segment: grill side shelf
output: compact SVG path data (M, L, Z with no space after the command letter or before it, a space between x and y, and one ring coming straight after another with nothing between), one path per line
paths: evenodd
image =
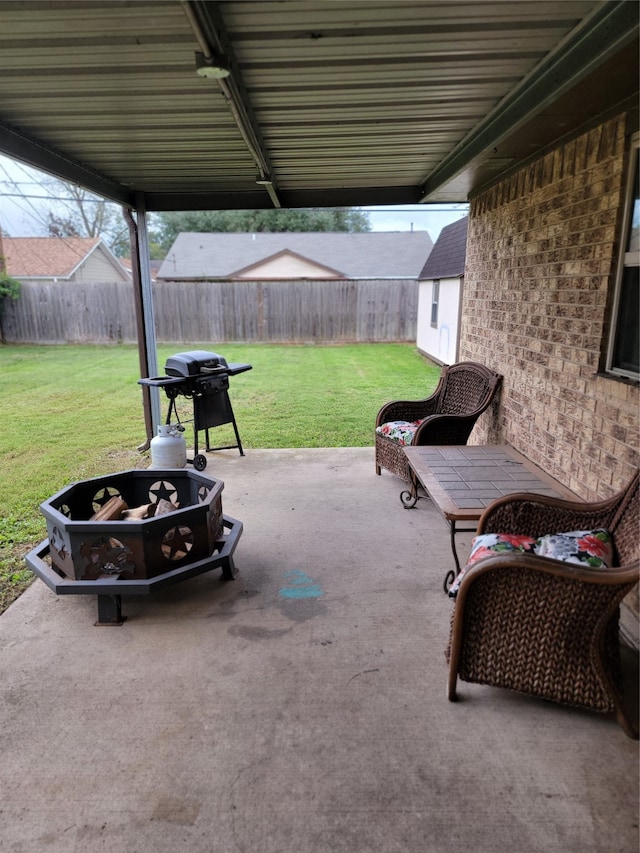
M156 387L166 387L184 384L199 377L225 374L232 375L237 375L252 369L252 365L241 363L233 363L223 367L214 369L210 369L202 373L188 376L166 376L143 378L139 379L138 384Z
M162 377L142 378L138 380L138 384L156 387L166 387L174 385L184 385L187 377L169 377L166 376Z

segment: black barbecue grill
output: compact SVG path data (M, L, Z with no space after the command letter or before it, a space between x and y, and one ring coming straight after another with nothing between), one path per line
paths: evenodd
M191 398L193 405L194 457L191 461L196 470L203 471L207 464L207 458L198 451L198 436L200 431L205 431L207 451L239 448L240 455L244 455L240 437L228 392L230 377L252 369L252 365L236 363L228 364L225 358L214 352L197 350L175 354L168 358L165 364L166 376L140 379L139 384L163 388L169 401L166 423L182 424L177 408L177 397ZM237 444L210 447L209 428L232 423Z

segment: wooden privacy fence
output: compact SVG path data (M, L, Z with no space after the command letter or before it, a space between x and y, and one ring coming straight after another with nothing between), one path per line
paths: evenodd
M307 342L375 342L416 341L418 282L403 280L305 280L301 281L155 282L153 286L156 333L159 343L246 342L302 343ZM4 299L0 321L3 341L7 343L133 343L137 341L133 284L127 283L61 283L51 284L23 282L18 300Z

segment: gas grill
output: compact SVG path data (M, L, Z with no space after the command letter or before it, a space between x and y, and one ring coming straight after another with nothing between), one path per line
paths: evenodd
M176 354L168 358L165 364L165 376L139 379L138 384L163 388L169 401L166 423L182 424L177 407L177 399L182 396L193 401L194 459L189 460L197 471L205 470L208 458L199 452L198 434L205 430L206 451L238 448L240 455L244 455L240 437L228 392L230 377L252 369L252 364L228 363L224 357L214 352L195 350ZM237 444L214 447L210 445L209 429L227 424L232 424Z

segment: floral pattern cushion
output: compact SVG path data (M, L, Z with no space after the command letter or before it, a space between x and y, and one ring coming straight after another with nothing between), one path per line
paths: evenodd
M466 565L461 571L448 591L450 597L455 598L461 581L467 569L475 562L485 557L509 554L516 552L522 553L527 552L531 553L536 542L536 538L522 535L494 533L478 535L472 541L471 553Z
M418 427L422 423L422 419L412 422L400 420L384 423L376 428L376 432L396 442L400 445L406 446L411 445L412 440Z
M474 562L485 557L511 554L516 551L522 553L528 552L540 556L595 568L609 568L613 562L613 544L611 534L603 529L583 531L574 531L545 535L536 539L528 536L495 533L478 535L473 539L471 551L467 564L456 578L449 590L449 596L455 598L461 581L466 571Z
M613 545L610 533L602 528L591 531L574 531L566 533L553 534L540 537L535 544L534 550L536 554L550 558L597 568L609 568L613 562Z

